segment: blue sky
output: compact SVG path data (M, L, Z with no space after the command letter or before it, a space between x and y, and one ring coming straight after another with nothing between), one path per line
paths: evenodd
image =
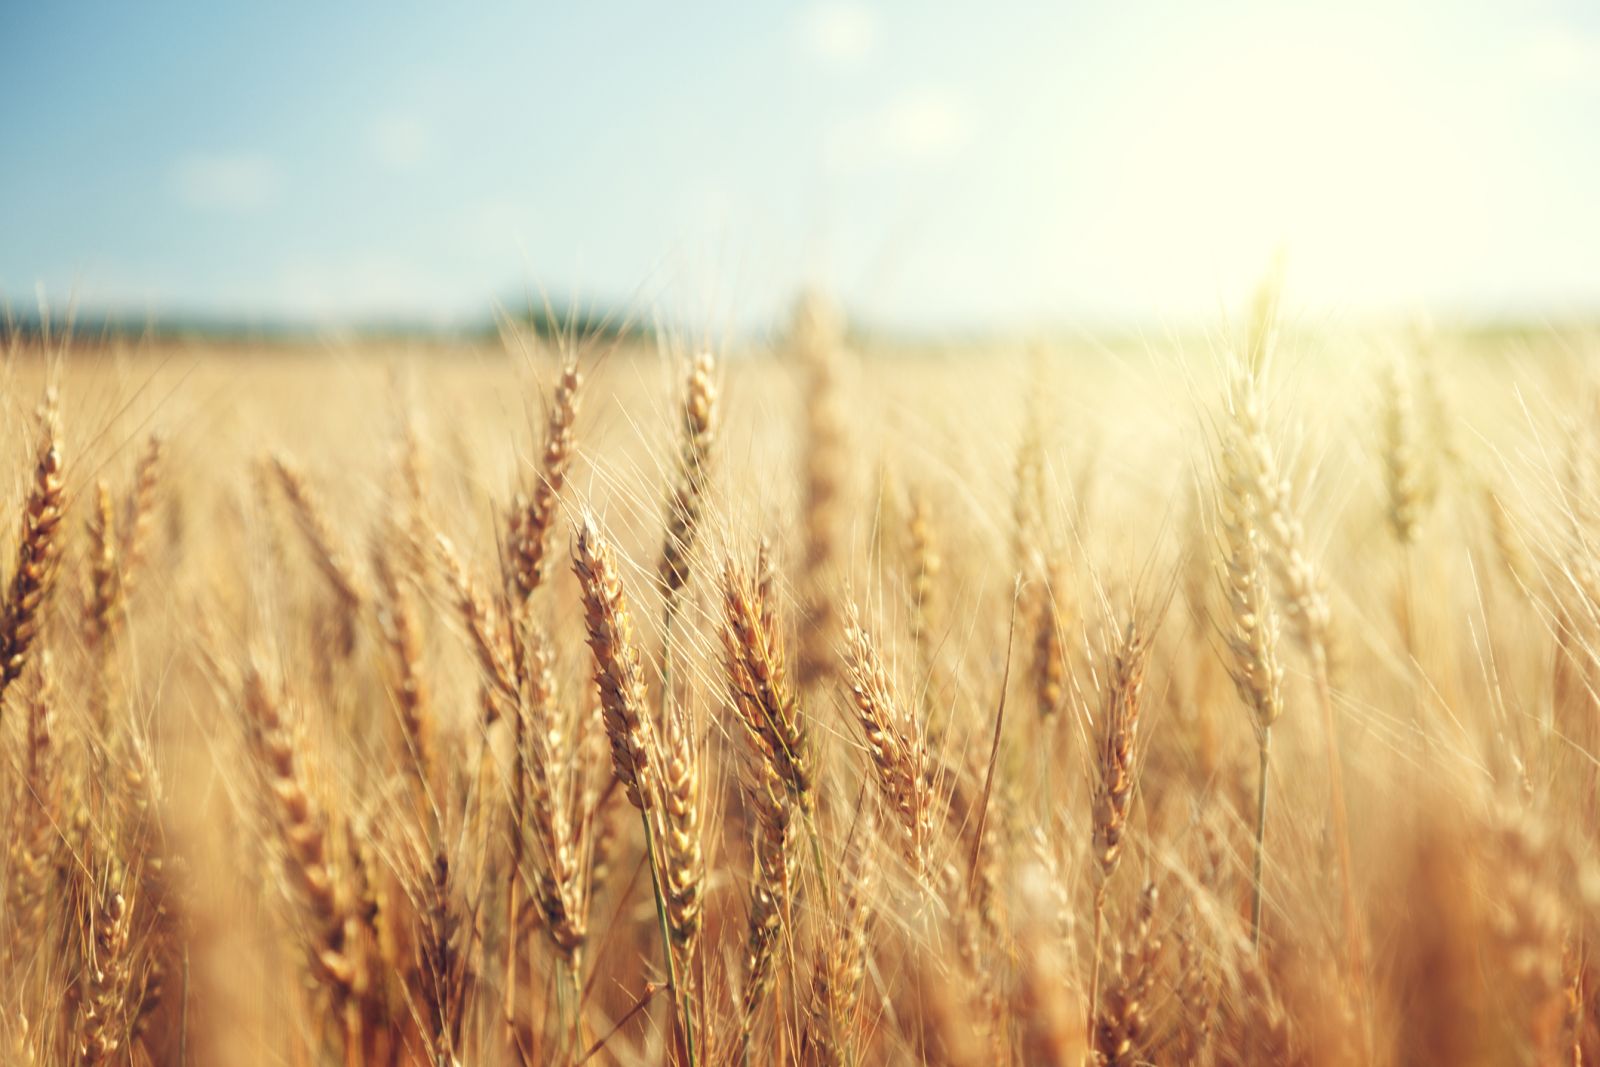
M1600 306L1600 15L1582 3L1078 4L998 1L980 5L874 4L6 4L1 12L0 292L29 304L36 290L131 314L189 312L330 322L381 315L444 321L474 317L529 290L711 323L764 323L809 279L823 283L869 320L931 328L1204 316L1238 300L1279 248L1287 255L1290 299L1322 316L1398 311L1556 314Z

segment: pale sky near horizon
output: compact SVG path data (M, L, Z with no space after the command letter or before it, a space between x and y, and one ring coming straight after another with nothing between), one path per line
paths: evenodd
M1102 320L1175 321L1236 305L1280 248L1286 256L1290 300L1313 316L1336 319L1383 313L1556 315L1600 312L1600 7L1578 3L1214 3L727 3L651 4L7 4L0 12L0 295L26 306L37 291L126 314L203 314L327 323L390 315L425 321L473 320L529 292L709 324L761 324L782 311L799 285L817 280L869 322L916 328L992 328Z

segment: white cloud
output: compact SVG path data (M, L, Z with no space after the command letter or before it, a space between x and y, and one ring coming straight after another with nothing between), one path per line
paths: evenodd
M381 254L360 254L336 261L291 262L279 268L274 278L252 293L260 305L281 313L315 319L336 320L347 317L375 317L428 318L446 317L484 298L467 280L451 276L417 259Z
M975 126L975 112L965 100L943 89L922 89L903 94L883 106L837 125L831 132L825 151L829 168L837 172L866 170L902 162L927 162L952 157L970 142Z
M390 114L380 117L369 130L369 139L372 150L379 162L389 169L399 171L414 169L431 155L433 144L432 131L416 117L399 114Z
M195 153L179 159L172 171L173 186L180 199L195 208L229 211L247 211L265 206L275 197L280 183L277 165L269 158L256 154L221 154Z
M878 35L878 19L872 11L858 4L841 2L814 4L801 13L798 24L799 42L807 54L832 64L845 65L860 63L870 56L876 44Z

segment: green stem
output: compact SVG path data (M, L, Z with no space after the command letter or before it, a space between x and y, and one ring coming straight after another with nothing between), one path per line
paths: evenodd
M660 933L663 947L668 987L672 993L677 1015L684 1031L689 1067L695 1067L697 1061L695 1047L693 1021L689 1014L689 996L681 989L677 980L672 942L667 917L664 896L659 875L653 829L648 812L641 811L647 849L647 858L651 873L652 888Z
M828 914L833 914L831 886L825 864L819 834L816 826L814 812L805 812L805 819L814 863L824 899L825 908Z

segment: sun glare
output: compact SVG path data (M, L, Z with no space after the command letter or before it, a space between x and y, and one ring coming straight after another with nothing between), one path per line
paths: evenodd
M1126 179L1124 220L1156 291L1190 292L1197 278L1214 282L1217 297L1234 302L1248 292L1273 254L1286 253L1294 266L1296 292L1329 306L1402 306L1418 298L1420 273L1437 265L1471 209L1477 172L1456 131L1429 112L1428 87L1418 72L1397 61L1383 38L1357 41L1326 36L1324 27L1304 18L1218 32L1185 49L1123 105L1114 122L1133 132L1125 140L1127 156L1109 165Z

